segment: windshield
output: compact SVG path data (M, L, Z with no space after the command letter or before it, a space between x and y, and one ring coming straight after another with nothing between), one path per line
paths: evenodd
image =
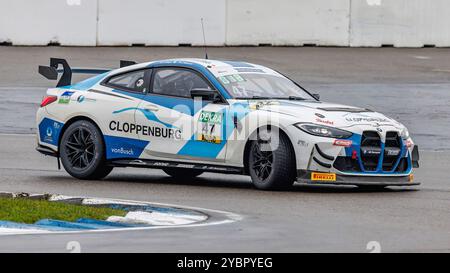
M270 98L287 99L314 100L314 98L290 80L282 76L257 73L238 73L230 75L217 77L218 79L232 96L237 99L259 99Z

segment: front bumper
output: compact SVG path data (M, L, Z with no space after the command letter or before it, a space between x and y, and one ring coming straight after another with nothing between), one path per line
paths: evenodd
M411 174L406 176L353 176L347 175L331 174L335 177L334 179L314 180L312 179L313 173L318 174L323 174L326 176L331 176L330 173L319 173L311 171L301 170L297 170L297 182L305 184L320 185L341 185L382 186L413 186L420 185L420 182L413 181L413 177Z

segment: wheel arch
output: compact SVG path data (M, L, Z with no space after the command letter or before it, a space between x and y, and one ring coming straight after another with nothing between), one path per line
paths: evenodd
M244 165L243 174L249 175L249 155L251 144L250 146L251 143L255 138L261 129L273 128L277 128L277 129L280 133L281 134L285 136L288 141L289 148L291 151L293 158L294 163L293 166L296 169L292 171L296 174L296 170L297 164L296 155L294 147L292 143L292 141L287 132L278 126L270 125L271 124L267 125L261 126L255 129L248 137L244 147L243 164Z
M62 138L65 132L70 125L78 121L83 120L91 122L100 132L103 140L104 149L105 147L106 146L104 136L102 131L100 127L95 120L87 116L81 115L77 116L75 116L70 118L63 126L63 127L59 136L58 143L58 154L60 150L60 146Z

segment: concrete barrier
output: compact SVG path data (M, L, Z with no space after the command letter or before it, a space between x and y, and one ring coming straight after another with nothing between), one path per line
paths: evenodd
M426 1L420 0L351 0L350 46L373 46L392 45L396 47L421 47L425 45L446 46L450 46L450 2L447 0L430 0Z
M113 0L99 0L98 45L130 45L134 44L151 45L165 45L176 46L180 44L199 45L203 45L203 40L201 24L201 18L204 18L205 32L208 44L217 46L224 45L225 37L225 0L172 0L168 1L162 0L135 0L131 1Z
M0 42L12 43L14 45L46 45L50 43L57 43L64 45L95 46L96 40L97 0L4 0L0 0Z
M227 18L226 22L227 26L226 41L226 45L256 45L261 44L284 45L302 45L306 44L348 46L349 35L349 0L280 0L276 1L266 0L227 0Z
M88 46L105 45L109 46L152 45L191 45L196 46L203 45L203 39L200 18L204 18L206 39L207 44L215 46L230 45L303 45L308 44L328 46L373 46L392 45L398 47L421 47L425 45L432 45L440 47L450 46L450 1L443 0L276 0L128 0L0 0L0 43L19 45L45 45L52 43L70 46Z

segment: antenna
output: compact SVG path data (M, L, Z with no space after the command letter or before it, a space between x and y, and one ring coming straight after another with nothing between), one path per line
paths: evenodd
M203 18L201 18L202 31L203 35L204 47L205 55L205 59L208 59L207 48L206 43L205 32L204 27Z

